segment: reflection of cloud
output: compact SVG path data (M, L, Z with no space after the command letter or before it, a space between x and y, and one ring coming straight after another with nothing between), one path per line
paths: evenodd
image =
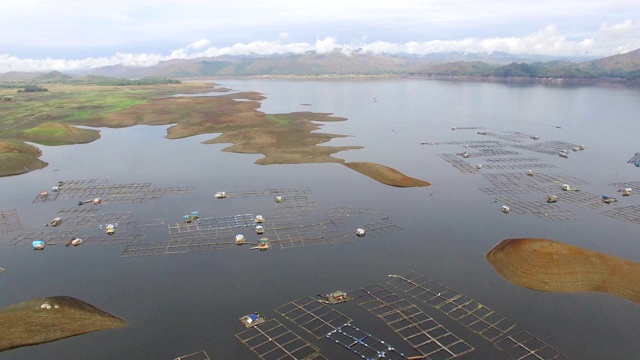
M613 37L622 37L632 33L636 31L640 31L640 20L634 22L630 19L623 21L625 22L610 25L607 23L602 24L600 28L600 32L608 36Z
M75 60L61 59L29 59L0 54L0 68L4 71L71 71L119 64L133 66L152 66L169 59L188 59L200 57L213 57L225 55L249 55L300 54L314 51L321 54L328 53L337 49L346 55L356 52L375 54L407 54L420 56L433 53L454 52L488 53L495 52L504 52L514 54L534 54L554 56L574 56L588 54L592 56L606 56L630 51L640 47L640 39L628 36L614 41L596 38L570 39L559 33L555 26L547 26L539 31L520 37L468 38L457 40L434 40L418 42L395 43L380 41L368 42L340 43L333 37L318 38L314 43L302 42L285 43L289 34L283 32L275 41L255 41L248 43L239 43L226 47L208 46L212 43L207 39L201 39L182 48L171 51L168 55L149 53L130 54L118 53L109 57L88 58ZM612 25L604 24L600 29L601 33L612 34L621 37L640 29L640 22L627 21Z

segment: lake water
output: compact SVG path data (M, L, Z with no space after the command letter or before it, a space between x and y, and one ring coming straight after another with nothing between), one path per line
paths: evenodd
M328 145L359 145L365 148L334 155L347 161L375 161L432 183L431 187L402 189L386 186L337 164L278 165L260 166L252 163L262 156L221 152L226 144L201 145L216 134L176 140L165 140L166 127L139 126L123 129L101 129L102 138L90 144L59 147L40 146L48 168L16 177L0 178L0 210L17 209L25 232L46 230L42 225L64 208L76 207L77 199L32 204L35 195L62 180L100 179L103 184L152 183L151 187L192 187L187 194L164 194L158 201L132 204L115 202L101 205L99 213L135 212L129 220L163 219L166 224L177 224L185 214L197 209L203 218L274 211L273 197L214 200L214 192L309 187L309 200L317 202L317 215L339 206L380 209L402 230L345 244L257 252L244 247L226 251L202 251L183 254L120 258L126 244L63 246L49 246L43 251L32 251L30 244L0 246L0 266L7 270L0 274L0 308L33 298L60 295L74 296L128 321L127 328L91 333L50 343L0 352L0 359L168 359L204 349L212 359L255 359L255 355L234 336L243 330L237 318L253 311L261 311L322 349L328 359L358 358L326 339L315 339L295 324L274 312L277 307L303 296L387 283L389 274L420 273L474 299L507 318L572 359L634 359L639 353L640 306L629 301L602 293L545 293L518 287L503 280L485 260L485 253L504 238L525 237L548 238L640 262L639 225L603 216L601 211L561 204L582 218L576 220L546 221L530 214L503 214L494 198L479 189L492 186L482 173L465 175L436 155L463 152L462 145L420 145L424 142L497 140L469 130L451 131L451 127L482 127L499 135L511 130L541 137L541 141L557 140L586 146L586 150L569 154L569 159L518 149L520 156L535 157L558 167L538 172L567 174L586 182L580 189L596 194L615 194L611 183L640 181L640 170L625 162L639 149L640 90L620 87L557 87L395 79L354 81L222 80L217 83L237 91L258 91L266 96L261 110L267 113L306 111L332 113L349 121L326 124L320 131L351 136L332 140ZM479 336L428 305L421 309L476 348L462 359L510 359ZM353 317L355 325L399 347L400 339L382 322L349 303L338 309ZM145 242L166 241L170 237L166 229L149 231ZM640 205L640 196L633 195L617 206ZM20 233L0 234L0 244L5 244ZM481 170L485 173L522 173L526 170ZM96 225L82 231L92 232L101 233ZM472 158L468 163L484 162L483 158Z

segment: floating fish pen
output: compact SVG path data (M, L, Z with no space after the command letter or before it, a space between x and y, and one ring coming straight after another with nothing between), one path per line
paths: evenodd
M500 134L495 133L491 132L487 132L485 135L499 139L508 141L513 142L522 142L530 140L536 136L515 131L505 131L504 133Z
M342 207L335 207L329 209L326 214L326 217L333 218L354 217L365 218L369 218L382 219L388 216L381 210L372 208Z
M64 208L59 211L58 212L59 216L61 214L65 215L68 214L94 214L98 211L98 207L73 207L71 208Z
M542 163L528 163L526 164L489 164L485 165L485 169L496 170L518 170L535 168L536 169L545 169L556 168L558 167L552 164Z
M285 304L275 310L277 312L298 325L305 330L317 338L322 338L331 332L352 321L349 317L338 311L335 308L321 302L309 296Z
M572 204L579 207L594 210L607 206L607 204L602 201L602 197L598 195L583 191L561 191L556 194L558 200Z
M373 236L377 236L386 234L402 230L402 228L392 223L386 219L382 219L384 220L379 220L371 223L362 225L361 228L365 230L368 235Z
M547 154L552 155L556 155L564 150L569 149L580 146L579 144L575 144L559 141L547 141L545 142L537 142L533 144L526 145L522 145L518 144L512 146L516 148L523 149L535 152Z
M87 245L103 245L122 244L143 243L147 236L145 233L121 233L119 232L112 235L103 234L97 235L89 235L83 237L83 243Z
M274 236L269 231L269 234L272 239L270 242L273 249L285 249L310 246L332 245L353 242L357 239L350 231L338 229L328 229L323 231L283 233L278 233Z
M391 279L389 283L410 295L421 302L429 304L484 338L492 342L497 340L502 337L515 327L514 323L474 300L445 286L416 273L412 273L402 276L390 275Z
M283 211L309 211L317 209L317 202L311 201L288 201L276 204L276 209Z
M497 196L495 200L506 204L511 208L509 209L517 214L533 214L547 221L562 220L575 220L582 218L569 210L563 209L556 205L549 203L548 200L544 201L528 201L512 195Z
M603 215L616 219L624 221L632 222L633 223L640 224L640 205L620 207L608 210L602 212Z
M241 214L237 215L208 218L199 218L195 221L188 223L177 223L174 225L169 226L169 231L171 235L177 233L199 231L214 229L219 229L234 228L255 226L254 218L252 214Z
M236 246L233 240L233 236L222 238L192 238L176 239L168 241L151 243L145 242L135 244L127 245L123 251L120 257L133 257L176 254L182 254L197 251L208 251L227 250L235 248Z
M380 285L375 285L353 291L353 298L357 303L378 317L403 339L409 343L420 355L427 359L449 359L459 357L475 350L473 347L440 324L435 320L412 304Z
M288 329L275 319L271 319L261 324L252 327L240 333L235 336L261 359L282 359L299 360L324 359L320 354L318 349Z
M149 219L147 220L127 221L122 223L121 227L123 232L136 232L154 230L161 230L165 228L165 223L163 219Z
M55 201L58 197L60 193L58 192L54 192L50 193L46 191L41 191L37 195L32 202L35 203L42 203L46 202Z
M449 163L455 168L461 172L465 174L474 174L478 173L478 170L465 161L459 159L456 155L452 154L436 154L441 158Z
M84 199L81 203L95 202L96 199L100 199L97 203L106 202L139 203L158 200L162 195L180 193L186 193L192 190L192 187L174 187L150 188L151 183L106 184L89 184L85 185L64 183L66 185L58 189L58 191L48 195L45 199L40 199L36 198L34 202L52 201L58 199Z
M502 143L502 142L494 140L485 140L477 141L479 140L476 140L472 141L452 141L440 142L436 144L443 145L469 145L469 147L479 146L486 147L501 147L506 145Z
M551 360L568 360L568 358L558 352L557 350L546 344L529 333L525 331L521 331L515 334L510 335L494 343L494 346L501 350L513 359Z
M485 129L484 127L452 127L452 130L476 130Z
M74 237L78 237L78 232L75 230L55 230L57 231L39 232L31 232L23 233L19 234L9 241L6 245L24 245L29 244L35 239L39 239L43 241L48 244L64 243L70 239Z
M16 209L10 209L6 210L0 210L0 233L4 234L8 234L14 232L23 231L23 227L20 218Z
M486 158L485 161L489 163L500 163L498 164L507 163L534 163L541 162L542 160L538 158L534 157L511 157L503 158L505 157L501 157L499 158Z
M504 149L502 148L488 148L486 149L480 149L476 152L468 153L470 158L482 157L497 156L515 155L519 155L520 153L516 151Z
M133 214L133 212L125 212L121 213L101 214L88 213L84 213L74 214L67 217L64 221L69 226L81 226L97 224L106 223L125 223Z
M302 188L294 188L276 189L256 190L252 190L236 192L228 192L228 197L238 198L245 197L260 197L264 196L273 197L278 196L289 197L292 195L306 195L311 194L311 189L304 187Z
M186 355L180 356L174 359L175 360L211 360L207 353L203 350L195 353L193 353Z
M405 355L397 350L391 345L356 327L351 324L346 324L330 332L326 337L341 345L364 359L370 359L374 360L381 359L387 359L394 360L407 358Z
M613 186L620 189L621 188L625 188L640 189L640 181L637 181L633 182L626 182L612 183L607 185Z

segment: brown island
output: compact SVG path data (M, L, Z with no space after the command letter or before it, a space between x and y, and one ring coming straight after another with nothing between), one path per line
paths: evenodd
M501 276L513 284L536 290L555 292L573 292L590 291L607 293L624 298L640 305L640 263L593 251L551 240L535 238L504 239L486 254L486 259Z
M78 335L101 330L118 328L126 326L126 322L91 305L80 300L66 296L55 296L46 298L30 300L4 308L0 310L0 351L23 346L40 344Z
M389 167L371 162L360 162L348 163L331 155L342 151L361 149L357 146L326 146L322 144L345 135L314 132L322 128L322 123L348 120L328 113L298 112L283 114L266 114L260 111L260 101L266 97L256 92L223 93L229 89L218 89L218 96L185 96L180 94L197 94L212 91L211 84L188 83L181 84L146 86L90 86L52 85L46 94L20 94L12 97L12 101L0 111L0 141L0 176L13 175L48 166L39 160L40 150L25 142L48 145L60 145L90 142L99 138L99 131L78 128L74 125L117 128L138 125L171 125L167 131L167 138L175 139L204 134L221 134L204 143L230 143L223 151L265 155L255 163L265 165L274 164L339 163L384 184L399 187L411 187L428 186L428 182L410 177Z

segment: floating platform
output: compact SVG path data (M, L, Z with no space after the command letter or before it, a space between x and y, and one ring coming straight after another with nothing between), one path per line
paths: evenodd
M570 203L576 206L592 210L603 208L612 205L603 202L602 196L586 192L587 191L561 191L556 193L555 194L559 201L562 201Z
M475 350L472 346L451 332L427 314L381 285L375 285L356 290L351 292L355 301L381 319L403 339L409 343L418 353L428 359L450 359L460 357Z
M501 148L487 148L483 149L479 149L478 151L469 153L469 157L472 158L482 157L495 156L518 155L520 154L519 152L511 150L509 150Z
M0 234L8 234L14 232L23 231L22 223L16 209L0 210Z
M635 181L633 182L622 182L609 184L607 185L613 186L619 189L624 188L640 189L640 181Z
M402 228L392 223L386 219L382 219L374 222L362 225L361 228L365 230L366 234L370 236L377 236L393 232L402 230Z
M144 233L124 233L119 231L112 235L103 234L97 235L90 235L82 237L83 241L82 245L100 245L123 244L140 243L145 240L147 235Z
M80 214L95 214L99 209L99 207L95 206L75 206L77 207L68 208L64 208L59 211L58 210L58 215Z
M175 360L211 360L207 353L203 350L198 352L186 355L181 356L174 359Z
M228 237L218 238L213 237L205 238L191 238L173 239L169 241L148 243L149 242L127 245L123 251L120 257L132 257L175 254L182 254L194 251L204 251L227 250L237 247L233 238L234 236L232 232Z
M488 158L484 159L485 162L493 164L514 163L537 163L542 161L541 159L534 157L501 157L497 158Z
M277 359L300 360L316 360L325 359L320 354L318 349L288 329L275 319L270 319L264 323L250 328L240 333L236 334L236 337L260 358L266 360Z
M309 211L317 209L317 202L305 200L299 201L286 199L284 202L276 203L276 209L280 211Z
M436 154L444 160L448 162L461 172L465 174L476 174L479 170L465 161L460 159L459 157L453 154Z
M501 134L491 132L487 132L485 136L489 136L495 138L512 142L522 142L531 140L535 136L528 134L523 133L515 131L506 131Z

